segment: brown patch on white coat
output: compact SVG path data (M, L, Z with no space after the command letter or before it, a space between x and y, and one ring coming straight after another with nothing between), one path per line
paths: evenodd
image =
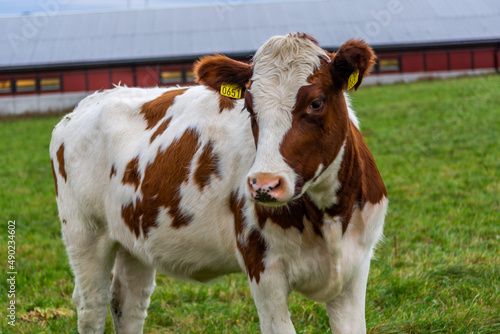
M212 175L216 177L221 178L221 173L219 167L219 159L214 150L212 142L208 142L204 147L202 152L198 159L197 167L194 173L194 179L195 183L199 186L201 192L210 182Z
M114 164L112 164L110 173L109 178L111 179L112 177L117 175L117 172Z
M151 101L144 104L141 109L141 113L147 122L147 126L146 129L151 129L155 127L159 121L165 117L167 111L174 102L175 98L176 97L184 93L187 89L178 89L170 90L166 92L157 98Z
M64 151L65 149L64 144L63 142L57 152L57 158L59 166L59 171L60 175L64 178L65 182L67 181L67 176L65 168Z
M54 167L53 161L51 158L51 166L53 174L54 181L55 185L55 189L56 197L58 196L58 186L56 173Z
M265 266L264 261L267 245L261 234L257 229L253 229L247 236L246 240L242 241L244 229L247 228L246 218L243 210L245 201L238 197L238 193L232 192L230 196L229 205L234 218L236 243L241 254L245 265L247 274L250 280L256 279L255 280L258 284L260 280L260 276L265 270Z
M175 140L162 152L159 148L154 161L147 165L144 171L144 177L140 185L141 198L137 196L133 202L122 206L122 217L129 228L139 238L141 229L146 238L150 228L155 227L161 208L167 209L172 219L171 226L176 229L189 224L191 216L180 208L180 188L183 182L187 182L189 176L188 172L193 158L200 146L198 133L192 129L187 129L181 137ZM138 173L126 173L123 179L131 179L131 183L137 188L139 187L138 179L127 175L141 175ZM133 166L131 170L135 172L136 158L133 158L127 166Z

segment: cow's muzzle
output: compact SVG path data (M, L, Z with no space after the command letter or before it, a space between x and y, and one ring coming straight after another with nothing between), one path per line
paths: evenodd
M256 174L249 175L247 181L248 189L251 199L256 202L264 204L283 204L287 202L290 196L285 178L279 175L270 173L254 173Z

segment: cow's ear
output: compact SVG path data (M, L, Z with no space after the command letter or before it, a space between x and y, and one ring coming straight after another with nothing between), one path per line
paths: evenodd
M225 83L239 86L244 92L247 83L251 79L253 71L252 65L243 62L237 61L222 55L216 55L212 56L206 56L197 61L194 66L194 73L196 76L196 81L201 84L205 85L217 91L220 91L221 85Z
M336 53L332 54L331 69L332 76L335 82L344 90L358 89L362 82L364 76L368 74L376 61L376 57L371 47L361 40L356 40L352 39L343 44L341 47Z

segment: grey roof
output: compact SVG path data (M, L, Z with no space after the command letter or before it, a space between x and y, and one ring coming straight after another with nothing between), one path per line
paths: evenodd
M235 55L251 54L272 35L298 31L312 34L324 48L336 49L346 40L353 37L363 38L373 46L488 40L500 40L500 0L394 0L384 1L362 0L339 0L323 1L311 0L304 1L260 2L256 3L216 1L209 5L187 6L153 9L96 12L64 13L56 14L52 12L20 16L0 16L0 69L78 63L108 62L131 60L190 58L215 52Z

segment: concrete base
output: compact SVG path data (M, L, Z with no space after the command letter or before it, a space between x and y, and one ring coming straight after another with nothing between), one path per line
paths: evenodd
M482 75L492 73L496 73L496 69L493 68L489 69L467 70L452 71L432 72L401 73L394 74L376 75L371 75L366 77L363 81L363 85L379 85L401 83L407 83L422 80L426 80L443 79L459 77L464 76L471 76Z
M4 97L0 97L0 116L11 115L19 115L29 113L39 113L56 112L74 108L82 99L90 94L86 92L74 92L70 93L51 93L36 95L23 95Z

